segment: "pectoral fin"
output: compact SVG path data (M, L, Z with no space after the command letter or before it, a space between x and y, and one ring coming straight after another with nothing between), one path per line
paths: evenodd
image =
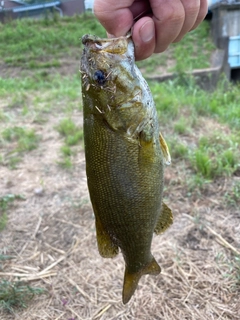
M173 217L171 209L164 203L162 203L162 207L160 215L155 228L154 231L156 234L160 234L164 232L173 222Z
M119 249L118 248L112 241L109 235L104 229L99 219L96 216L96 227L97 239L98 249L101 256L105 258L111 258L115 257L118 253Z
M165 161L165 164L170 165L171 163L171 158L169 150L166 142L163 137L161 133L159 133L159 138L160 144L162 151Z

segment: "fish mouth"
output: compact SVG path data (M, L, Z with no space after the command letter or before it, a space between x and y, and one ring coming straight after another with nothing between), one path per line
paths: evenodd
M101 38L96 36L88 35L84 35L82 38L82 43L92 51L97 52L105 52L113 54L122 54L126 53L127 50L130 37L129 35L120 37L118 38Z

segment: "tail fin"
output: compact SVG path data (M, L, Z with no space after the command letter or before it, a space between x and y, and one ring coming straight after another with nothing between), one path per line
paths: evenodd
M128 303L135 291L137 287L139 281L142 275L146 274L157 275L161 272L161 268L160 267L154 258L152 258L151 262L148 264L146 266L136 273L129 273L127 266L126 268L124 278L124 282L122 296L123 304L124 304Z

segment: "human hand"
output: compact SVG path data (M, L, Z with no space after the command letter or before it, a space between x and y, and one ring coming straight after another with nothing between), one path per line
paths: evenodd
M147 58L154 53L159 53L165 51L171 42L179 42L186 33L196 28L204 18L207 12L207 0L95 0L94 5L94 12L97 18L104 27L108 34L116 37L123 36L133 27L132 34L132 38L135 45L135 54L136 60L142 60Z

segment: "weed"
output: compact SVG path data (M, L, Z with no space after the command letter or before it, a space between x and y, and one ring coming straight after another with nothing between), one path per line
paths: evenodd
M13 282L6 280L1 280L0 285L0 308L8 312L13 313L15 308L25 308L27 307L27 303L34 298L34 296L46 293L46 290L41 288L33 287L30 286L26 283L21 281L17 281Z
M182 117L175 123L174 127L174 131L179 134L184 134L189 130L188 128L188 124L189 120L185 119L187 118Z
M228 205L231 205L237 207L240 203L240 182L235 182L233 185L232 189L227 191L225 194L225 198Z
M14 200L19 199L21 200L25 198L21 195L17 194L18 195L12 194L8 194L0 198L0 208L1 212L6 212L6 210L8 209L10 202L11 204Z
M239 150L238 149L238 143L234 136L226 136L217 132L216 132L211 136L207 137L203 137L199 140L199 144L197 149L192 152L191 158L191 162L195 171L202 175L205 179L212 179L224 175L230 175L237 169L238 165Z
M235 257L229 258L224 254L220 252L220 253L217 254L216 259L217 264L220 266L221 270L224 270L223 275L225 278L229 278L233 280L234 282L233 286L232 287L233 290L239 290L240 282L240 256L238 255L233 256Z
M66 145L71 146L78 144L83 138L83 132L82 128L77 127L73 121L71 119L67 118L65 119L63 119L56 128L61 135L65 137L65 141Z
M77 144L82 141L83 137L83 132L82 128L77 127L75 123L69 118L66 118L62 120L56 128L61 135L65 137L65 145L61 147L60 151L61 151L62 156L62 160L57 163L63 168L67 169L71 169L72 167L71 155L73 155L73 152L70 147Z
M192 193L197 193L200 197L201 193L200 192L204 190L207 184L209 184L211 181L207 179L204 178L201 174L197 173L198 174L192 174L187 181L188 195L189 197L192 196Z
M143 73L147 73L149 74L153 73L154 74L158 73L157 68L161 66L161 67L166 66L168 55L165 51L164 53L159 54L155 54L150 57L146 60L141 61L137 61L137 65L141 70Z
M73 153L71 149L68 145L63 145L65 146L62 146L60 150L63 156L66 157L70 157L72 154Z
M7 210L12 202L17 199L24 199L24 197L20 195L8 194L6 195L1 197L0 200L0 230L1 232L4 228L5 229L7 222Z
M60 161L58 161L58 165L63 168L66 169L71 169L73 166L72 162L70 157L66 157L66 156Z
M194 153L194 157L193 162L194 160L195 168L196 172L200 173L203 177L210 178L214 173L214 168L212 167L212 163L210 158L207 152L203 150L196 150Z
M4 213L0 213L0 231L4 230L7 224L7 216L6 212L2 212Z
M209 33L209 22L204 21L199 28L190 33L182 39L181 43L177 44L173 44L173 57L176 61L175 66L170 70L172 71L183 72L190 71L194 69L205 68L210 66L210 57L211 53L215 48L210 38ZM197 54L197 59L195 58Z
M2 138L9 142L17 142L17 147L15 150L18 152L30 151L38 147L39 138L35 133L33 129L23 129L25 128L15 126L15 127L6 128L6 129L2 131Z
M4 59L7 64L33 68L39 67L39 61L41 61L43 56L47 57L54 56L57 62L59 57L64 56L68 53L69 48L78 48L81 46L80 37L91 30L93 33L103 37L105 36L105 31L98 21L94 18L93 14L87 14L72 18L64 17L59 20L55 15L47 15L45 18L40 20L22 19L16 20L0 26L0 56ZM20 38L22 42L18 42ZM51 65L51 59L49 59Z
M187 145L184 144L179 141L179 139L173 138L168 140L168 144L171 156L174 159L187 159L188 157L188 149Z

